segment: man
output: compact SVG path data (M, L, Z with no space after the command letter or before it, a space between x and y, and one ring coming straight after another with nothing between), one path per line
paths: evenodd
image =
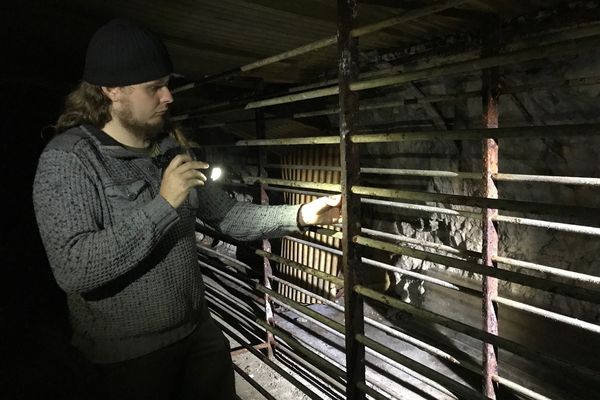
M296 231L303 225L336 222L339 216L340 197L322 198L301 206L264 206L234 201L225 193L209 185L204 187L206 163L192 159L172 137L164 135L165 115L173 98L167 86L172 65L164 45L148 31L123 20L114 20L98 30L89 44L82 82L67 98L65 109L57 124L58 135L48 144L40 157L33 190L34 205L41 235L57 283L67 294L75 347L97 367L104 398L135 399L230 399L234 397L234 379L228 343L209 315L204 296L202 277L197 264L194 230L196 216L217 230L240 240L253 240L284 235ZM170 153L182 153L165 162L160 162Z

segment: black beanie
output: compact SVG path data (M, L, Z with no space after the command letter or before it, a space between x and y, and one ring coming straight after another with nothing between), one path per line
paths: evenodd
M158 79L172 73L173 69L169 55L164 45L156 35L126 20L116 18L100 28L93 36L88 46L83 76L83 80L94 85L111 87L132 85Z

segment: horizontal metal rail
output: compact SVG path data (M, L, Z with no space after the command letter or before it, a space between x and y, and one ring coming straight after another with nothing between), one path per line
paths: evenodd
M369 204L403 209L427 213L435 213L454 216L459 216L467 218L481 218L481 212L475 212L463 210L456 210L448 208L422 205L416 204L382 200L367 198L362 198L361 202L365 204Z
M257 289L262 292L271 296L272 301L293 312L312 320L316 324L327 331L340 338L345 338L344 326L337 322L291 300L286 297L266 288L262 285L258 285ZM422 374L430 385L438 390L444 391L448 390L442 386L438 386L440 382L426 374ZM397 360L391 359L391 365L404 372L409 373L414 371L407 367L405 363L400 363L396 364ZM368 353L389 363L389 355L369 349ZM389 352L393 350L386 348ZM415 372L421 373L419 370Z
M559 277L571 279L579 282L595 284L596 285L600 285L600 276L590 275L557 268L514 259L506 257L494 256L493 259L496 262L516 267L523 268L553 275Z
M353 288L359 294L387 305L393 308L423 320L441 325L479 340L492 344L533 361L541 361L557 367L564 371L575 372L588 378L596 382L600 382L600 374L596 371L572 363L555 357L545 352L534 350L528 347L504 338L489 333L482 330L427 310L419 308L395 298L365 287L358 285Z
M479 400L488 398L482 394L471 388L457 382L443 374L409 358L361 334L356 335L357 340L369 348L377 352L386 356L420 374L440 383L454 393L460 396L461 399L475 399Z
M498 304L501 304L511 308L537 315L545 318L584 330L595 333L600 334L600 325L595 324L580 320L576 318L570 317L557 313L542 309L543 308L536 307L520 302L501 297L495 297L491 299Z
M332 378L344 382L345 373L341 368L326 360L312 351L306 346L301 343L290 334L278 328L271 326L265 321L259 319L257 322L274 335L284 340L287 345L307 358L310 362L319 367Z
M273 254L259 249L255 251L256 254L263 257L266 257L273 261L280 263L309 274L332 283L339 287L343 287L343 280L335 276L315 269L296 262Z
M581 225L570 224L548 221L508 216L498 215L492 218L497 222L503 222L518 225L549 229L572 233L583 234L593 236L600 236L600 228Z
M456 75L483 69L556 56L570 54L584 50L596 48L600 45L600 38L596 29L589 37L566 40L526 49L513 51L498 55L437 66L422 69L378 78L363 80L350 84L350 90L358 91L424 80L434 77L438 78L442 76ZM269 99L249 102L244 109L252 109L335 95L339 94L339 89L337 85L294 94L290 94Z
M215 322L219 325L220 329L260 360L277 372L289 382L299 389L312 400L322 400L322 398L316 394L310 389L287 371L275 363L265 355L248 343L245 343L245 340L236 334L224 324L217 320Z
M401 267L391 265L364 257L361 257L361 262L364 264L373 266L402 274L417 279L450 289L462 292L473 296L480 297L481 295L481 291L454 284L417 272L412 271ZM287 239L337 255L343 255L340 250L317 244L304 240L293 237L286 236Z
M476 373L481 373L481 367L474 364L467 360L460 360L446 352L389 326L381 323L366 316L365 321L366 323L379 329L394 337L411 344L420 349L451 363L460 365ZM334 302L280 278L273 276L270 278L285 285L286 285L319 301L343 313L346 308Z
M337 43L337 36L334 35L299 47L291 50L256 61L231 70L207 76L202 80L181 86L172 92L176 93L191 89L200 84L211 82L236 75L291 58L333 45ZM356 28L351 31L351 37L358 37L383 30L393 26L436 13L456 6L465 2L465 0L449 0L447 1L441 1L425 7L409 10L400 15L375 23L361 27Z
M553 400L549 398L531 390L505 378L500 377L496 375L492 377L492 380L503 386L507 387L513 391L518 394L523 395L530 399L535 400Z
M408 200L434 202L482 208L493 208L502 210L536 214L551 214L563 216L574 216L597 219L600 214L600 208L583 207L546 203L542 203L512 200L496 199L440 193L412 191L361 186L353 186L351 189L353 194ZM259 183L309 189L325 190L340 193L340 184L319 183L256 177L245 177L243 181L247 184Z
M411 131L371 134L355 134L352 138L353 143L381 143L430 140L479 140L487 138L490 134L489 129L482 128L478 129L468 129L449 131L434 130L430 131ZM600 135L600 124L564 124L562 125L532 126L526 126L494 129L494 139L513 139L561 137L588 136ZM339 144L339 136L311 136L313 137L270 139L240 140L236 142L234 146L275 146L329 144Z
M447 266L456 268L460 270L484 276L488 276L549 292L568 296L595 303L600 305L600 291L582 288L563 283L523 274L508 270L487 268L477 263L440 255L390 243L359 236L356 236L353 241L361 245L411 257Z

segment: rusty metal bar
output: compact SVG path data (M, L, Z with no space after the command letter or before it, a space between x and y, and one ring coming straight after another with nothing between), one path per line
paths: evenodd
M471 388L457 382L448 377L389 348L361 334L356 335L357 341L381 354L382 354L420 374L444 385L450 391L460 396L461 399L475 399L480 400L489 398Z
M497 296L492 298L493 302L507 306L518 310L527 312L558 322L579 328L594 333L600 334L600 325L591 323L546 310L523 303L502 297Z
M490 268L477 263L414 249L390 243L380 241L360 236L354 238L355 243L374 248L440 264L473 273L496 278L545 291L564 295L598 304L600 304L600 291L582 288L563 283L523 274L507 270L495 268Z
M177 88L174 93L180 92L191 89L201 84L207 83L233 76L294 57L336 44L338 40L337 36L331 36L324 39L319 40L282 53L272 56L226 71L220 73L207 76L201 80ZM357 28L352 28L349 32L349 38L357 38L372 33L380 31L399 24L443 11L461 4L466 0L447 0L445 1L440 1L428 6L407 11L400 15L372 24Z
M498 173L498 143L490 129L494 130L498 128L499 98L499 68L495 67L482 70L482 92L483 124L488 131L488 135L482 142L483 169L481 179L481 191L483 198L498 199L498 190L492 178L492 174ZM482 329L490 335L498 335L498 308L492 300L498 295L498 279L490 276L482 276ZM494 218L498 213L497 208L482 208L482 263L485 268L497 268L492 258L498 253L498 233ZM496 399L497 386L491 377L498 375L498 350L495 344L483 341L482 346L483 377L482 388L484 395L492 399ZM499 45L499 19L491 18L483 29L483 42L482 57L497 57Z
M261 250L256 250L256 254L260 256L268 257L270 259L277 262L307 273L319 278L326 280L340 287L344 287L344 280L341 279L333 275L328 274L298 263L288 259L269 253L265 252Z
M496 215L492 219L497 222L504 222L519 225L535 227L547 229L551 229L566 232L584 234L594 236L600 236L600 228L581 225L561 223L556 222L524 218L500 215Z
M455 364L462 365L468 364L470 361L461 361L449 354L427 343L412 337L404 333L370 318L366 317L365 322L370 325L382 330L390 335L407 342L429 353ZM316 299L341 312L345 312L345 308L342 306L334 302L280 278L272 277L273 280L286 285ZM470 369L474 372L479 372L480 368L474 367Z
M568 54L598 47L600 43L600 37L595 31L593 36L567 40L526 49L513 51L502 54L464 61L397 74L385 77L364 80L356 82L351 85L351 90L358 91L423 80L433 77L438 78L442 76L455 75L463 73L533 60L546 58L559 55ZM244 109L252 109L335 95L339 93L337 85L324 88L306 91L301 93L287 95L259 101L249 102Z
M498 376L493 376L492 378L497 384L505 386L513 391L518 394L523 395L530 399L535 400L553 400L549 398L531 390L520 385L512 381L502 377Z
M505 257L495 256L493 261L503 264L536 271L574 280L579 282L595 284L596 285L600 285L600 276L595 276L566 270L562 269L518 260Z
M361 217L360 198L352 193L351 188L359 182L360 172L359 148L351 139L356 133L358 125L358 109L359 105L358 94L351 89L351 85L358 79L358 41L352 34L355 25L358 8L356 0L337 0L337 23L338 71L338 84L335 88L335 94L339 94L339 131L341 178L340 190L343 196L342 211L344 237L341 241L343 251L342 264L345 286L344 294L345 312L346 386L346 399L351 400L364 400L366 395L355 386L355 382L365 382L365 347L355 339L356 335L364 333L364 307L362 297L350 288L359 283L358 271L361 265L360 249L351 239L360 232L360 221Z
M276 336L283 339L288 346L302 354L308 360L314 365L316 365L329 375L333 379L340 380L345 376L345 372L339 367L311 350L297 339L290 334L283 330L272 326L261 320L255 321L266 329L270 331Z
M497 346L506 350L534 361L541 361L566 371L575 372L585 376L595 382L600 382L600 374L596 371L572 363L555 357L545 352L533 350L528 347L501 337L500 336L492 335L482 330L424 309L419 308L395 298L376 291L363 286L357 285L353 289L364 296L380 302L400 311L423 320L444 326L482 341L492 343Z
M264 362L300 390L312 400L322 400L322 398L315 393L283 368L275 363L266 356L249 344L245 343L243 339L235 333L224 324L219 321L215 321L219 326L222 331L232 338L260 360Z
M484 127L479 129L468 129L452 131L410 131L391 133L369 134L355 134L351 140L355 143L379 143L426 140L480 140L485 139L488 133ZM517 139L541 137L547 138L552 137L594 136L600 134L600 124L565 124L561 125L535 126L528 126L504 128L496 128L495 133L495 139ZM257 140L240 140L233 146L269 146L292 145L335 144L339 144L339 136L318 136L313 137Z
M455 216L462 216L468 218L480 218L481 214L476 212L461 210L456 210L448 208L429 206L407 203L366 198L362 198L361 202L365 204L370 204L404 209L429 213L436 213Z
M565 216L575 216L587 218L597 218L600 209L589 207L583 207L545 203L498 199L494 199L482 197L455 195L451 194L410 191L395 189L389 189L359 186L355 186L351 189L353 193L365 196L373 196L418 201L426 201L482 208L492 208L526 213L539 214L549 214Z

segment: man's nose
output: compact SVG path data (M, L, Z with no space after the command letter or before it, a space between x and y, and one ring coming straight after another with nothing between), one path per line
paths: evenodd
M167 86L164 86L161 90L161 95L160 99L161 103L169 104L173 102L174 100L171 92Z

